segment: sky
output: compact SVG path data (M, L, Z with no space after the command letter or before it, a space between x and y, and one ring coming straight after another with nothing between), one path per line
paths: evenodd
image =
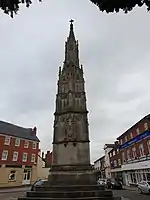
M42 151L52 150L53 121L54 117L56 90L58 75L58 69L62 64L64 60L64 44L69 32L69 21L71 18L75 20L74 24L75 34L80 46L80 64L83 64L85 81L86 81L87 104L89 112L89 123L91 144L91 154L92 162L103 155L103 150L104 144L114 142L118 136L143 117L150 113L150 108L149 104L150 100L150 77L150 27L147 22L150 21L150 14L146 12L146 8L137 8L128 14L121 12L118 14L108 14L100 12L98 8L88 0L78 0L74 1L66 0L43 0L42 4L36 1L28 10L22 5L18 15L12 19L0 11L0 72L1 76L0 83L1 98L0 111L0 120L10 122L25 127L32 127L37 126L40 143L40 147Z

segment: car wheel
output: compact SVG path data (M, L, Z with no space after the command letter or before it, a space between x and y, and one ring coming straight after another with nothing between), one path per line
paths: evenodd
M138 191L141 195L142 193L142 192L140 188L138 188Z

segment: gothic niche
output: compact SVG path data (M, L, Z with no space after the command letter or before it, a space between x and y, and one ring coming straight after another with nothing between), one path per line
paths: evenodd
M77 121L75 116L72 117L71 114L67 119L65 125L64 123L64 127L66 127L64 131L64 140L69 142L70 141L75 141L77 140L76 136L77 137L78 126ZM75 147L75 144L74 145Z

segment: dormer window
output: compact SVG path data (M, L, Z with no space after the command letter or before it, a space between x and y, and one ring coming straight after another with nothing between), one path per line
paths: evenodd
M146 132L148 129L148 123L144 123L144 128Z

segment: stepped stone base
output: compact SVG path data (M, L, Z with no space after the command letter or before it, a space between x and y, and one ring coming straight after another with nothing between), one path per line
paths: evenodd
M40 187L42 186L36 188L36 191L32 191L28 192L27 193L26 197L22 197L17 200L73 200L71 199L78 200L119 200L122 198L114 198L112 194L112 191L104 190L104 188L100 186L96 185L77 185L59 186L47 186L49 185Z
M21 197L17 199L20 200L73 200L71 199L78 200L119 200L122 198L114 198L112 192L107 190L102 186L96 184L96 175L93 171L92 169L88 168L83 170L77 171L73 170L69 170L69 168L65 167L67 168L62 168L58 170L57 169L59 168L56 168L51 171L47 182L44 182L44 184L40 186L37 186L34 191L27 192L26 197Z

